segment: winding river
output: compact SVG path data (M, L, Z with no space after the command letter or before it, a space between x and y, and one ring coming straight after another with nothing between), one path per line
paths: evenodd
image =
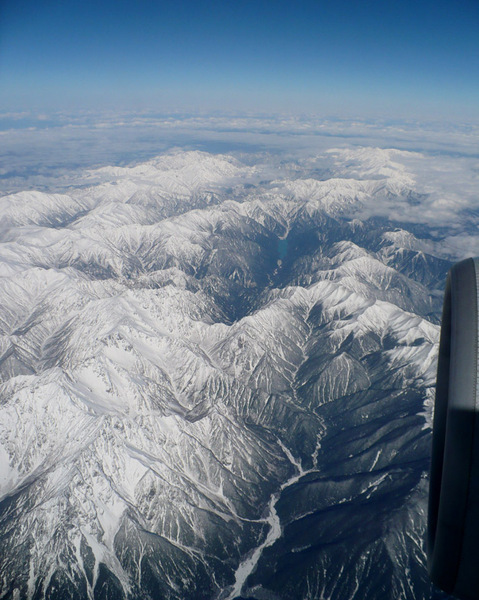
M317 454L319 447L319 441L313 457L313 468L305 471L300 463L284 445L281 441L278 440L279 445L290 461L296 468L296 473L283 483L280 488L279 492L274 493L271 497L268 504L268 515L263 521L269 524L270 529L265 539L238 567L235 573L235 582L231 591L228 596L224 597L224 600L233 600L240 597L244 586L250 574L254 572L264 549L272 545L281 537L282 533L281 523L276 511L276 505L281 496L282 491L295 484L305 475L317 470Z

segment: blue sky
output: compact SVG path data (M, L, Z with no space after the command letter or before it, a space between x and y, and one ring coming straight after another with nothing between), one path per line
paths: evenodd
M198 111L286 111L349 116L473 118L479 105L479 0L401 0L342 0L286 2L282 0L231 1L73 0L0 0L0 110L26 110L131 109Z

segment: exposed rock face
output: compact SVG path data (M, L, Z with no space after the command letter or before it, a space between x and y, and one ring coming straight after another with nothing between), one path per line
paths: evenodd
M243 596L260 599L431 598L423 551L430 429L428 423L434 384L442 285L448 266L422 226L421 238L385 218L369 218L360 211L375 201L413 202L414 179L376 150L363 160L369 171L346 179L280 178L263 181L261 171L230 158L194 152L175 152L136 167L101 169L94 174L104 182L65 195L24 192L0 199L3 231L0 257L0 597L39 599L204 599Z

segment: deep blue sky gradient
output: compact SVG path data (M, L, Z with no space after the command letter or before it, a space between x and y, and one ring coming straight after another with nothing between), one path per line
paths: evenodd
M118 109L272 111L286 110L314 112L322 115L395 116L470 118L476 114L479 103L479 0L393 0L241 1L188 0L166 1L138 0L0 0L0 110L74 110L82 108Z

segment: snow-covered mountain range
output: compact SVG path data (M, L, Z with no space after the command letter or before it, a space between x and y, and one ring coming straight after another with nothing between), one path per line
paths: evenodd
M440 204L433 191L418 185L408 152L368 148L329 152L327 169L320 170L316 161L267 163L193 151L173 151L136 166L99 168L85 174L83 184L60 194L25 190L0 199L0 599L147 599L196 600L236 598L279 599L431 599L424 561L424 538L430 427L443 282L454 254L446 241L458 231L420 217Z

